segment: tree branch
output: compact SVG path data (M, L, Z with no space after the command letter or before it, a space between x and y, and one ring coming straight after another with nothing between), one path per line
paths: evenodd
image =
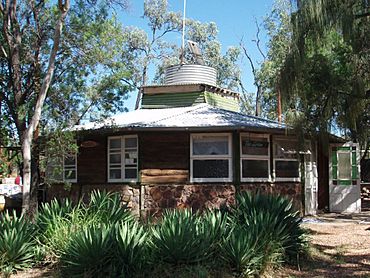
M256 43L257 48L259 52L263 58L265 60L266 60L266 56L263 52L260 46L260 38L259 36L260 32L260 28L258 24L257 19L255 19L255 24L257 29L256 36L256 40L252 40Z

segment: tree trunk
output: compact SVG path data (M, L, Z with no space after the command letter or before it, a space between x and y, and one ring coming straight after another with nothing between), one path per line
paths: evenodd
M70 0L62 0L58 0L58 6L61 13L57 22L54 34L54 40L52 50L49 59L48 68L42 84L40 92L38 96L33 116L30 123L25 131L22 136L22 145L23 167L23 198L22 209L24 213L28 213L30 209L31 178L31 154L33 134L35 130L39 123L43 106L53 75L55 67L55 60L59 45L62 30L63 26L64 20L68 12L70 5Z

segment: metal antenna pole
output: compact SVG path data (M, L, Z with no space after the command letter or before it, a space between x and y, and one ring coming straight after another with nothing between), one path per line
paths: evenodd
M181 60L181 64L185 63L184 62L185 48L185 28L186 12L186 0L184 0L183 13L182 31L182 47Z

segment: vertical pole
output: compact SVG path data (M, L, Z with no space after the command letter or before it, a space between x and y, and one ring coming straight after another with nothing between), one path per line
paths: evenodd
M185 48L185 28L186 12L186 0L184 0L183 10L183 14L182 29L182 48L181 53L182 51L181 56L181 64L185 63L184 62Z

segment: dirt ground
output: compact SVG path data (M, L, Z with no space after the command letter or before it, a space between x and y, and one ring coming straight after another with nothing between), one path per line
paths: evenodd
M299 271L297 267L285 268L274 277L297 277L324 278L335 277L339 278L346 277L370 277L370 212L366 212L361 214L352 216L329 214L314 218L306 219L303 227L309 230L312 246L310 258L301 261Z
M327 214L305 219L303 225L310 233L310 237L312 246L310 259L302 259L299 266L284 268L273 274L272 277L281 278L293 278L297 277L310 278L329 278L333 277L337 278L354 277L370 278L370 211L356 215L350 215ZM28 278L55 277L55 271L48 269L34 269L10 276L13 278Z

